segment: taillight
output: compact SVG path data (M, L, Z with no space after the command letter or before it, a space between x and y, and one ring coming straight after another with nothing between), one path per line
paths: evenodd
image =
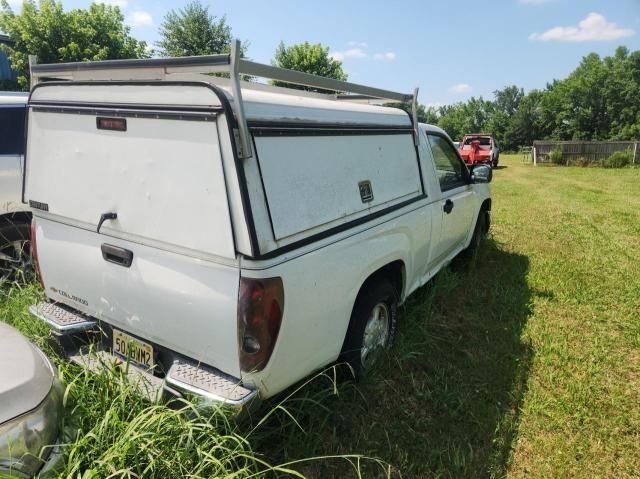
M284 306L284 292L281 278L271 278L261 279L241 278L240 283L238 314L238 335L241 370L246 371L259 371L265 367L273 351L277 339L281 324Z
M34 264L37 278L43 288L45 288L41 271L39 264L37 250L36 220L34 216L31 223L31 251L32 257Z

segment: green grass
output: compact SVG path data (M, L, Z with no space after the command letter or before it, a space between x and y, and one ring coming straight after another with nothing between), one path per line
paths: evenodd
M255 430L230 424L221 413L198 417L188 406L182 412L146 404L108 377L97 378L59 362L62 373L71 385L66 403L74 439L63 475L85 472L87 477L123 476L168 477L168 471L199 477L223 477L238 470L238 477L275 476L268 464L284 464L305 458L359 454L382 459L388 467L350 455L349 462L335 457L289 465L309 477L440 477L444 478L521 477L637 477L640 470L640 169L606 169L562 167L536 167L521 164L518 156L501 156L504 167L494 171L493 232L469 268L457 263L411 297L401 314L397 342L377 374L357 386L347 383L334 390L331 375L321 376L286 400L287 411L270 404L271 416ZM57 348L44 329L24 312L38 292L32 287L0 291L0 319L14 324L55 356Z
M279 440L279 459L359 450L387 461L399 477L481 478L486 477L638 477L640 466L640 169L607 170L523 165L517 155L503 158L504 167L495 171L492 234L467 272L458 266L439 275L433 285L422 290L409 300L400 321L398 340L379 376L328 400L327 409L299 418L305 434L289 427ZM316 464L308 470L313 477L342 477L347 470L342 463Z
M65 414L61 425L66 454L58 477L87 479L100 478L227 478L248 479L259 478L304 477L299 471L312 462L344 461L353 472L352 477L359 477L364 463L385 475L388 466L379 460L359 454L341 454L337 456L303 457L277 462L263 452L268 450L268 444L281 433L280 429L296 424L295 411L317 409L327 397L337 393L334 368L329 368L281 397L273 400L257 417L240 420L229 411L219 407L198 407L187 399L175 400L170 403L151 404L140 396L135 387L127 382L126 373L117 367L107 368L97 375L64 359L60 345L43 322L34 320L27 311L28 306L37 302L41 296L40 288L34 284L25 286L0 287L0 320L12 325L29 337L52 358L57 367L59 376L65 386L64 395Z

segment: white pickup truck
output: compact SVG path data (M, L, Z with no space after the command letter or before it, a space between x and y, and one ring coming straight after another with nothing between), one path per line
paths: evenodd
M0 283L8 279L14 279L17 272L22 271L29 268L30 254L29 226L31 221L31 214L21 200L23 177L23 158L25 139L25 116L28 93L6 92L0 92Z
M476 244L489 227L491 169L485 165L469 171L442 129L418 124L402 110L367 104L372 97L415 102L414 96L306 75L238 59L235 52L230 55L34 66L29 111L25 195L34 211L33 242L40 278L49 301L31 307L32 313L49 324L55 333L74 339L68 354L81 361L76 342L101 328L100 355L129 361L159 391L188 392L240 408L254 397L268 398L337 359L348 361L360 375L372 365L381 348L390 346L397 326L397 306L463 250ZM239 81L243 73L353 94L327 95ZM228 72L229 79L202 74Z

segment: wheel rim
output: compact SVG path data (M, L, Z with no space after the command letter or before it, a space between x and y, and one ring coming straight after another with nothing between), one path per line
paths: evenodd
M30 240L16 240L4 244L0 249L0 283L16 278L17 275L25 273L31 269L32 260L30 250Z
M390 318L389 309L386 303L381 302L377 304L372 308L370 316L366 324L364 331L361 352L361 362L364 367L369 367L376 361L382 349L386 346L389 335L389 324Z

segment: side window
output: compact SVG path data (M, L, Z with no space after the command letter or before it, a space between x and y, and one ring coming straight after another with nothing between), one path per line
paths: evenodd
M445 191L462 186L467 185L465 166L452 146L443 138L439 136L429 134L428 137L440 185L441 191Z
M5 107L0 109L0 155L20 155L24 153L24 137L25 111L25 107Z

